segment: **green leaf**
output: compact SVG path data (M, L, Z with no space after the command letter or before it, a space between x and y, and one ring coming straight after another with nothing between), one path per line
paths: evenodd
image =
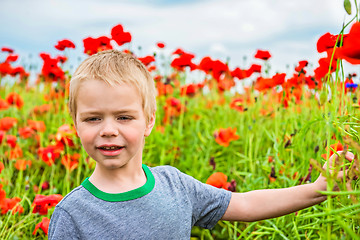
M351 5L350 0L344 0L344 7L346 12L350 15L351 15Z

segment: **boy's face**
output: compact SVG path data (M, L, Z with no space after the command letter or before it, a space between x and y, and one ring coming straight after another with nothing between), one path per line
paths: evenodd
M141 97L134 87L126 84L111 86L102 81L94 80L88 80L80 86L76 100L77 110L75 124L77 132L86 151L97 163L98 167L105 169L114 169L123 167L130 163L141 162L144 138L150 134L155 120L154 114L149 124L147 124L141 102Z

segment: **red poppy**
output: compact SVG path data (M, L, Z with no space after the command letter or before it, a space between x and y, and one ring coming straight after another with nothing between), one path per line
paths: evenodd
M63 51L67 48L75 48L75 44L71 41L67 39L63 39L63 40L58 41L57 45L55 45L55 48L61 51Z
M172 118L180 115L182 111L184 111L186 110L184 106L182 105L180 100L176 98L172 97L171 97L166 100L166 103L163 108L164 108L165 113L164 116L163 123L166 123L171 122Z
M118 24L112 28L111 33L112 39L116 41L116 43L120 46L126 43L131 42L132 38L131 34L128 32L124 32L123 28L121 24Z
M3 162L0 162L0 174L2 171L6 167L4 166ZM1 192L0 192L0 201L1 201ZM0 190L1 191L1 190Z
M177 54L177 55L181 55L185 53L181 48L176 49L172 54L174 55Z
M17 170L26 170L26 168L31 166L32 162L31 160L18 159L17 161L16 159L15 165L14 165Z
M8 63L17 61L17 60L19 56L16 54L9 54L6 59L5 62L9 62Z
M299 72L303 72L305 75L306 71L303 69L308 65L308 61L304 60L303 61L299 61L298 65L299 66L295 67L295 71L301 73Z
M14 50L8 47L2 47L1 50L3 52L13 53L14 51Z
M338 143L332 144L330 146L331 148L330 149L330 153L329 157L331 157L334 153L338 151L343 151L344 149L344 147L340 142L336 142ZM323 154L321 156L325 159L327 160L327 153ZM326 148L327 151L329 148L327 147ZM335 151L335 152L332 150L333 148Z
M62 157L61 162L65 167L67 169L70 171L71 171L77 168L81 155L77 153L74 154L69 156L67 155L66 155Z
M228 187L229 183L227 181L228 178L224 173L220 172L215 172L207 179L206 184L208 184L217 188L222 188L228 190Z
M0 119L0 130L8 131L9 130L17 123L17 119L15 118L9 117L5 117Z
M197 65L193 63L192 64L192 60L195 56L194 54L182 52L182 54L178 57L174 59L173 60L170 65L174 68L180 71L183 71L185 67L190 67L191 70L195 70L197 67Z
M204 57L199 64L198 68L202 70L208 74L211 73L213 77L213 78L217 80L217 82L220 82L220 78L222 74L229 71L228 65L219 60L213 60L209 57Z
M343 59L352 64L360 64L360 22L355 22L352 26L346 38L344 38L343 42L343 46L337 49L336 52L336 57Z
M31 127L25 126L27 127L19 128L18 132L21 138L26 139L31 137L34 136L35 132Z
M315 76L314 74L315 79L321 81L329 72L329 66L330 68L330 73L336 71L337 67L337 60L335 56L332 60L331 58L332 50L329 50L328 52L328 56L324 58L320 58L318 62L319 63L319 67L318 67L314 70ZM331 67L330 65L331 62Z
M238 68L236 68L232 71L231 72L231 76L234 77L238 78L240 80L250 77L252 75L253 71L247 70L243 70L237 67Z
M164 48L165 46L165 44L161 42L158 42L157 45L159 48Z
M21 66L19 66L14 68L13 68L10 73L11 77L12 76L20 75L20 78L23 79L29 77L30 74L24 70L25 69Z
M182 86L180 90L181 95L194 96L195 94L199 89L199 85L197 84L188 84L183 86Z
M268 60L271 56L272 55L268 52L270 51L262 50L257 50L256 55L255 53L255 58L264 60Z
M51 105L49 104L45 104L40 106L36 106L33 108L33 112L38 115L44 114L45 113L49 111L51 107Z
M6 139L7 143L11 148L15 148L17 140L17 137L12 135L6 135Z
M59 194L57 194L47 195L49 196L37 194L35 197L32 205L34 206L33 213L38 213L41 215L47 215L48 213L48 209L55 206L62 200L63 196Z
M139 57L138 59L146 66L147 66L151 63L155 61L155 60L154 56L147 56L145 57Z
M50 145L46 147L38 149L37 153L42 160L48 165L50 166L56 162L54 161L60 157L60 153L63 151L64 147L62 144L60 145Z
M68 57L59 55L55 58L61 63L65 63L67 60L67 58Z
M36 225L34 230L32 234L35 235L36 235L37 230L40 228L45 234L46 235L48 235L48 230L50 222L50 219L46 217L43 217L41 222Z
M6 151L5 154L6 155L8 154L8 158L11 159L15 159L19 158L23 156L23 152L21 147L18 145L17 145L12 149L10 150L9 154Z
M11 74L13 68L12 67L10 64L11 63L5 62L1 63L0 64L0 75L6 76L5 75Z
M173 93L174 89L171 84L164 84L163 82L159 81L157 82L156 83L156 87L158 92L158 96L167 95L171 95Z
M230 142L235 140L239 139L239 137L236 133L237 128L233 128L233 129L230 127L225 129L221 128L220 129L215 131L214 133L215 141L220 145L225 146L223 147L228 147Z
M43 60L44 61L43 66L41 72L42 75L45 79L45 81L52 81L65 80L65 74L63 70L58 66L58 64L60 60L57 58L51 58L51 56L47 53L40 53L40 56Z
M0 110L5 110L9 108L10 107L9 103L5 100L0 98Z
M338 47L340 44L340 40L339 35L333 35L329 33L326 33L320 37L317 42L317 51L320 53L333 49L336 43ZM344 34L343 37L343 41L347 38L347 34Z
M31 128L35 131L40 132L45 132L46 128L45 123L42 121L37 121L29 119L28 118L27 122L30 128Z
M231 108L236 110L240 112L243 112L244 110L243 99L241 98L236 98L232 100L230 104L230 106Z
M102 37L94 38L90 37L83 39L84 49L84 53L91 55L96 54L96 53L101 51L113 49L113 48L110 42L111 40L111 39L105 36L100 36Z
M17 212L20 214L24 212L24 211L23 207L18 203L22 200L18 197L10 198L5 198L4 192L1 194L0 192L0 195L4 198L0 199L0 204L1 214L5 214L9 211L12 211L12 214L14 214Z
M6 100L10 105L14 105L19 109L21 109L24 104L24 102L21 96L18 94L14 92L10 92L6 98Z

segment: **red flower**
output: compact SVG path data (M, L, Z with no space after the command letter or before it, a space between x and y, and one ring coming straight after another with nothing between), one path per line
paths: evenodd
M5 62L9 62L7 63L11 62L15 62L18 58L19 56L16 54L9 54L6 59Z
M0 120L0 130L8 131L9 130L17 123L17 119L15 118L9 117L5 117L1 119Z
M45 163L50 166L55 162L55 160L59 158L60 156L60 154L63 149L63 144L62 147L54 145L51 145L44 148L39 148L37 152L38 154Z
M0 110L4 110L8 109L10 105L9 104L6 100L0 98Z
M270 51L258 50L257 51L256 55L255 53L255 58L261 59L264 60L268 60L271 56L272 55L268 52Z
M18 132L21 138L26 139L32 137L35 133L35 131L30 127L22 127L24 128L19 128Z
M139 60L146 66L147 66L151 63L155 61L155 60L154 56L147 56L145 57L138 57Z
M15 148L17 140L17 137L12 135L6 135L6 139L8 146L9 144L11 148Z
M174 59L171 63L171 66L176 69L180 71L183 71L185 67L190 67L191 70L195 70L197 67L193 62L192 64L192 60L195 56L195 55L188 53L182 52L182 54L178 57Z
M209 57L204 57L199 64L198 68L209 74L210 73L212 74L213 78L217 80L217 82L220 82L220 78L222 74L229 71L228 65L227 64L222 62L219 60L213 60Z
M13 53L15 51L13 49L6 47L2 47L1 50L3 52Z
M49 54L45 53L41 53L40 56L43 60L44 61L43 66L41 71L43 76L44 76L46 81L52 81L65 80L65 74L63 70L58 66L60 59L56 58L51 58L51 56Z
M69 156L67 155L66 155L62 157L61 162L65 167L66 168L71 171L77 168L81 155L77 153L74 154Z
M7 102L11 105L17 105L15 106L19 109L21 109L24 104L24 102L20 95L14 92L10 92L12 93L9 93L6 99Z
M31 160L18 159L18 161L17 159L15 164L16 165L14 165L17 170L26 170L26 168L31 166L32 162Z
M201 84L188 84L183 86L182 86L180 90L181 94L181 95L194 96L197 91L202 87Z
M4 192L1 188L0 190L0 204L1 214L5 214L9 211L12 211L12 214L15 214L17 211L19 214L23 213L24 209L19 204L19 202L22 200L18 197L10 198L6 198L5 190ZM0 186L2 187L1 184Z
M124 44L124 43L131 42L132 38L131 34L128 32L124 32L123 28L121 24L118 24L112 28L111 33L112 39L116 41L116 43L120 46Z
M329 146L332 148L330 148L330 153L329 157L330 157L336 152L339 151L343 151L344 149L343 145L339 142L336 142L338 143L332 144ZM327 154L326 153L324 154L320 155L326 160L327 160ZM329 148L327 147L326 148L327 151ZM335 151L335 152L333 150L332 149L336 150Z
M333 35L329 33L326 33L319 38L317 42L317 51L320 53L333 49L336 43L337 39L338 39L337 45L339 46L340 44L340 37L338 40L339 35ZM343 36L343 39L344 41L347 36L345 33Z
M5 167L3 163L1 161L0 164L0 174ZM0 202L1 200L1 188L0 190Z
M244 99L239 98L235 98L235 100L234 98L230 104L230 107L233 109L238 110L236 111L242 112L244 111L243 100Z
M55 48L61 51L64 51L66 47L67 48L75 48L75 44L71 41L67 39L63 39L63 40L58 41L57 45L55 45Z
M343 46L337 49L335 54L337 58L343 59L352 64L360 64L360 22L355 22L352 26L346 38L344 38L343 42Z
M301 73L299 72L303 72L305 75L306 71L303 69L308 65L308 61L304 60L303 61L299 61L298 65L299 64L296 68L295 66L295 71Z
M185 53L182 49L179 48L177 49L172 53L173 55L178 54L176 55L181 55Z
M215 172L207 179L206 184L208 184L217 188L222 188L228 190L230 183L227 182L228 177L223 173L221 172Z
M42 121L37 121L29 119L28 118L27 122L30 128L34 130L34 131L41 132L45 132L46 128L45 123Z
M63 196L59 194L54 194L46 196L44 195L37 194L33 202L34 210L33 208L33 213L38 213L41 215L45 215L48 213L48 209L55 206L62 200Z
M165 44L161 42L158 42L157 45L159 48L164 48L165 46Z
M34 230L32 234L35 235L36 235L36 233L39 228L42 229L46 236L47 234L48 236L48 230L50 222L50 219L46 217L43 217L41 222L36 225Z
M113 48L110 42L111 40L111 39L105 36L100 36L102 37L96 38L89 37L84 39L83 38L84 48L84 53L91 55L96 54L96 53L101 51L113 49Z
M225 146L223 147L228 147L230 142L235 140L239 139L239 137L236 133L237 128L233 128L233 129L230 127L226 129L221 128L218 130L214 132L215 141L220 145Z

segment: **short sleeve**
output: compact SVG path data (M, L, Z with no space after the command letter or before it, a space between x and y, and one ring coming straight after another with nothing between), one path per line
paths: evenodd
M56 206L54 211L51 217L50 222L48 234L48 239L51 240L76 239L80 239L80 237L77 230L75 225L70 215L65 210L58 206Z
M193 213L192 220L194 225L210 229L214 227L217 223L223 216L228 207L231 197L232 193L229 191L223 189L219 189L207 184L201 182L190 176L178 171L181 181L185 189L192 204L193 209Z

